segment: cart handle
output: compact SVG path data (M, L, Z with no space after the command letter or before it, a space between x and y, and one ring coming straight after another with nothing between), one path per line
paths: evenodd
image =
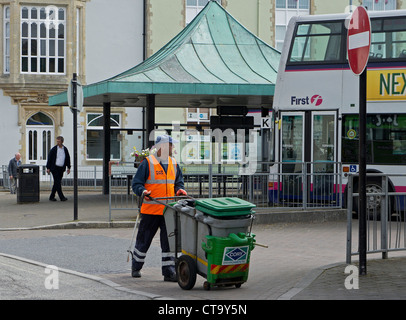
M255 242L254 245L255 246L263 247L264 248L268 248L268 245L262 244Z
M175 199L173 200L178 199L195 199L189 196L180 196L164 197L160 197L154 198L148 195L144 197L148 197L151 201L164 200Z
M193 200L195 199L189 196L180 196L166 197L154 198L148 195L144 197L148 197L150 200L169 208L173 209L173 207L167 204L159 200L180 199L193 199Z

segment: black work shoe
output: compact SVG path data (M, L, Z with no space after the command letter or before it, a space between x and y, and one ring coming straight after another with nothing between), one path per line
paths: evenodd
M62 201L67 201L68 200L65 196L64 198L59 199Z
M56 198L49 198L50 201L57 201Z
M173 282L177 282L177 278L176 273L172 273L169 275L164 275L164 281Z
M141 273L140 270L136 270L132 269L131 275L133 275L131 276L135 278L139 278L141 277Z

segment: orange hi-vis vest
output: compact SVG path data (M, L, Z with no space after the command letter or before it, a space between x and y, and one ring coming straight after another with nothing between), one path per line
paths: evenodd
M171 157L168 157L168 166L166 174L165 171L156 158L152 154L146 158L148 162L149 168L149 175L146 182L144 186L146 190L150 190L151 192L150 196L153 198L174 197L175 193L175 183L177 168L177 164L175 159ZM141 207L141 213L145 214L156 215L163 215L164 210L165 206L157 203L153 201L147 201L145 198ZM169 201L163 200L158 201L168 203L174 200Z

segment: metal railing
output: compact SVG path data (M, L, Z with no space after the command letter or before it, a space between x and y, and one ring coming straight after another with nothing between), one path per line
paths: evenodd
M113 220L112 219L112 211L121 210L138 210L139 199L133 192L131 187L132 179L136 171L134 164L134 162L130 162L110 161L109 166L109 221ZM136 216L137 211L134 215Z
M246 167L238 164L230 165L212 165L186 166L183 173L188 193L196 197L226 197L235 196L253 203L260 207L267 207L286 208L299 207L303 209L321 207L340 207L342 202L342 185L341 164L328 162L324 163L299 162L295 163L258 162L255 166Z
M198 198L237 197L256 204L257 210L273 208L278 209L289 209L294 208L298 209L321 208L341 208L343 198L342 193L341 163L294 163L295 172L287 173L279 173L281 169L292 169L292 164L281 163L269 162L259 162L254 166L249 167L236 164L209 164L189 165L181 164L184 180L185 188L191 197ZM109 196L110 210L110 218L113 210L138 210L138 199L133 194L131 186L132 178L136 171L133 162L112 162L110 164L111 171L109 176L110 192Z
M389 252L406 250L406 224L405 220L406 204L406 192L394 192L393 187L392 180L402 178L406 178L406 175L394 174L382 174L368 173L366 178L367 182L366 191L366 214L367 222L366 226L367 246L366 250L367 254L381 253L383 260L387 258ZM359 254L358 239L359 239L358 216L358 204L359 194L354 180L359 175L349 175L347 187L347 235L346 262L350 265L352 256Z
M343 202L341 164L328 162L316 162L312 163L296 162L292 163L288 162L279 163L275 162L258 162L244 165L238 164L181 164L186 189L189 195L196 198L235 197L241 198L257 205L257 210L273 208L280 210L294 208L298 209L321 208L340 208ZM112 210L134 210L138 208L138 202L131 189L131 182L136 170L133 162L110 161L109 179L110 215ZM102 166L78 166L78 190L90 189L95 190L102 190L103 182L103 171ZM52 175L46 173L46 166L40 166L39 172L42 189L52 189L53 182ZM65 172L62 182L64 187L73 187L73 171L68 176ZM9 189L7 165L3 165L3 189Z
M103 182L103 175L101 166L78 166L78 188L83 189L92 189L97 190L102 188ZM47 174L45 166L39 165L39 176L40 184L42 189L52 188L53 183L53 179L52 174ZM72 167L69 176L65 171L62 181L62 186L67 187L73 187L73 169ZM2 185L4 189L8 189L10 184L9 183L8 165L2 165L3 179Z
M341 163L335 162L281 162L270 164L269 181L269 206L280 208L287 208L298 207L304 210L311 208L341 208L343 203L343 194L342 167Z
M2 185L4 189L9 189L10 187L10 182L8 170L8 165L2 165Z

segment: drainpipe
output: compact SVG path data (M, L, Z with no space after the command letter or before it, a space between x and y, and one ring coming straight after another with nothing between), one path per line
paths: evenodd
M144 0L143 3L143 60L147 59L146 58L146 28L147 12L146 7L147 9L147 0Z
M260 34L259 36L260 30L260 0L257 0L257 37L260 38Z
M143 3L143 61L147 60L146 59L146 28L147 12L146 7L147 9L147 0L144 0ZM142 148L144 149L149 145L147 144L146 143L146 137L145 126L146 128L145 119L145 115L146 107L142 107L142 130L143 128L142 135Z

